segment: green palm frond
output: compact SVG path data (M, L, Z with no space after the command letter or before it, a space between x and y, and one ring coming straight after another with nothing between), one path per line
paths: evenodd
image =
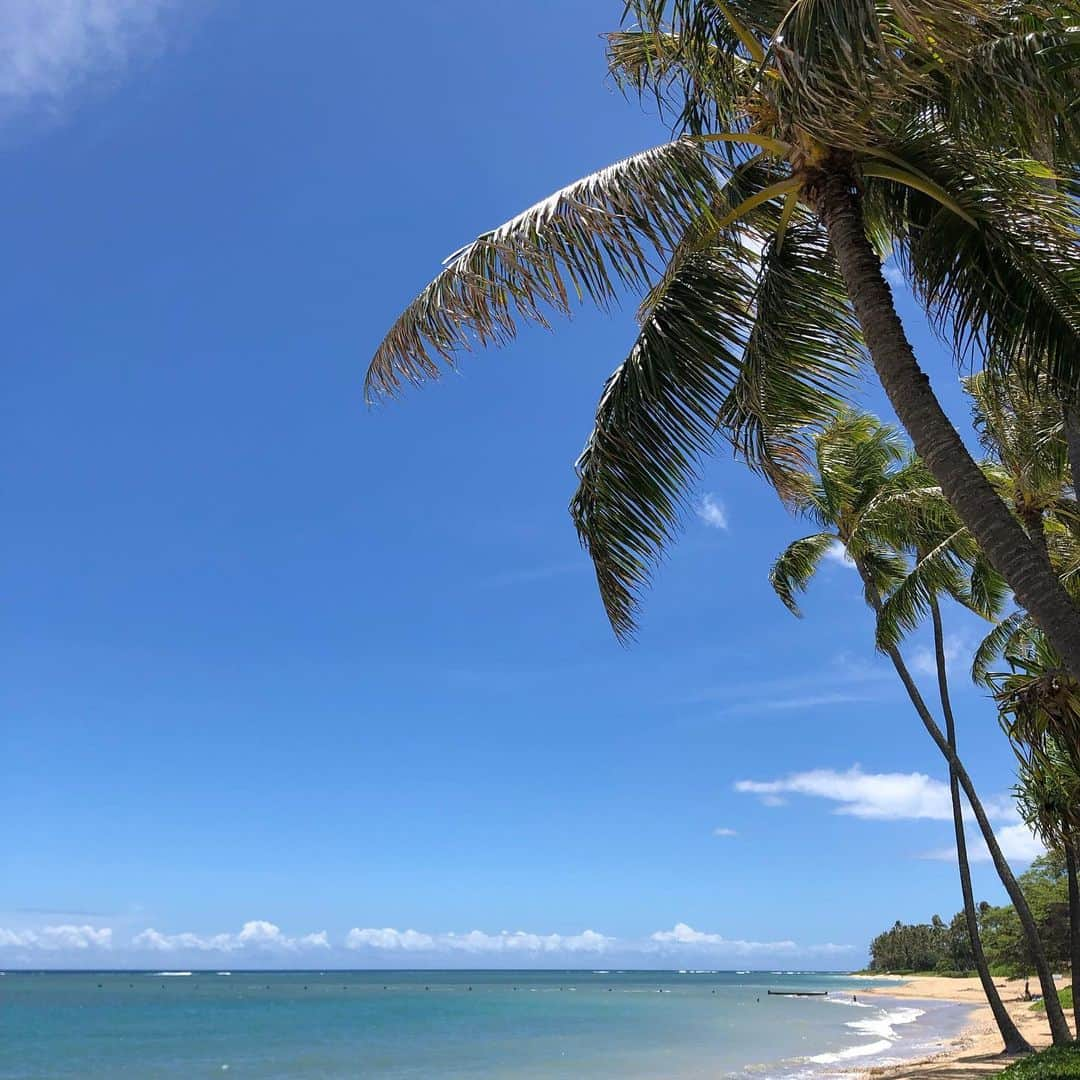
M681 139L622 160L564 188L450 256L443 271L400 316L374 355L365 384L369 398L395 393L405 382L416 383L439 376L439 360L452 365L455 352L478 345L501 344L514 337L518 319L547 324L547 311L570 313L574 300L588 299L602 306L614 301L618 284L639 288L647 284L650 255L669 250L693 220L700 218L716 195L715 162L694 140Z
M1075 149L1080 131L1080 115L1076 107L1080 94L1080 34L1076 34L1076 12L1054 11L1039 4L1014 4L1000 13L995 29L980 39L966 55L953 56L929 69L912 102L912 108L948 125L951 131L975 137L984 145L1017 146L1028 156L1044 158L1047 146L1055 144L1067 152Z
M762 267L755 293L754 321L737 381L718 419L721 427L748 464L768 477L782 497L797 487L806 465L806 431L832 418L851 389L864 357L861 335L846 301L846 294L823 230L809 218L787 227L782 242L778 232L771 236L762 254Z
M989 685L994 665L1004 655L1030 636L1034 629L1034 625L1026 612L1016 611L1005 618L986 635L980 643L973 657L971 672L973 681L981 685Z
M1077 216L1070 199L1047 183L1045 170L1031 162L976 151L951 139L940 127L894 143L888 150L948 192L975 222L974 227L925 194L879 177L866 181L865 199L870 217L880 216L896 242L894 247L914 289L940 331L950 338L960 357L976 350L1002 374L1013 370L1050 378L1055 391L1069 397L1080 392L1080 251L1076 242Z
M864 580L864 590L868 605L873 606L875 599L893 590L902 582L909 571L909 562L900 552L884 547L875 548L864 546L862 550L852 556Z
M733 167L730 175L705 210L691 221L671 252L664 270L652 285L639 306L637 315L639 323L644 323L687 258L721 242L736 251L750 268L756 268L758 260L756 250L760 245L760 236L768 231L778 217L767 205L761 205L736 217L734 212L756 194L768 189L778 181L788 178L788 174L759 154Z
M785 93L780 97L780 111L824 143L855 149L864 143L867 127L884 125L907 112L911 95L925 79L926 65L943 63L948 57L963 57L985 36L990 24L981 3L958 0L884 0L801 0L793 3L771 45Z
M578 464L579 488L570 507L579 533L594 562L604 606L618 635L625 638L632 630L637 595L649 579L650 568L673 537L685 492L699 457L713 446L718 435L729 440L754 468L768 476L782 494L795 497L806 466L806 426L821 425L834 415L862 357L860 338L843 300L835 267L819 227L808 221L789 227L782 247L773 238L766 244L756 278L747 251L729 242L704 250L685 250L650 302L638 340L628 358L608 382L598 409L594 430Z
M749 326L754 282L740 258L731 249L719 246L689 255L650 312L628 357L607 381L597 409L594 428L576 466L580 483L571 503L571 514L581 539L593 560L602 601L616 634L624 640L632 633L638 593L647 584L655 559L674 536L685 491L700 456L712 447L716 432L716 420L736 378Z
M661 117L673 117L676 128L695 134L745 125L740 103L751 91L756 78L755 67L735 54L708 43L684 42L677 34L661 31L623 30L607 35L609 69L617 86L625 92L654 99Z
M834 533L822 532L798 539L789 545L775 561L769 575L771 585L785 606L795 615L801 617L802 613L796 599L796 594L806 591L810 581L818 569L822 560L839 541Z
M884 651L899 646L906 633L914 630L929 616L932 602L940 596L950 596L971 608L977 606L968 589L968 561L961 552L973 546L965 528L961 528L946 537L920 557L903 579L887 595L879 612L876 633L877 647ZM977 611L986 618L993 618L996 611Z

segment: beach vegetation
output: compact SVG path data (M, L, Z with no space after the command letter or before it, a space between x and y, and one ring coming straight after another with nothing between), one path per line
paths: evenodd
M1072 984L1059 991L1058 997L1061 1004L1065 1009L1070 1009L1074 1007L1074 996ZM1046 1006L1044 1000L1040 999L1033 1003L1031 1007L1032 1011L1044 1012Z
M1080 1080L1080 1047L1072 1046L1052 1047L1013 1063L999 1075L1010 1080Z

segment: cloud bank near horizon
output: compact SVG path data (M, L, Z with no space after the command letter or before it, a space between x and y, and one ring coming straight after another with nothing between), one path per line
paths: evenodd
M245 921L240 931L204 935L188 932L166 934L149 927L120 942L110 927L59 925L32 930L0 929L0 954L7 958L65 951L177 957L217 955L243 959L320 957L320 963L334 954L355 960L358 956L382 961L407 955L413 960L500 958L528 961L615 956L655 962L684 962L689 955L709 959L713 964L758 957L765 961L838 957L858 951L855 946L830 943L802 946L791 940L751 941L698 930L683 921L640 938L619 938L588 929L572 934L508 931L428 932L388 927L353 927L336 943L325 930L290 937L275 924L264 920Z

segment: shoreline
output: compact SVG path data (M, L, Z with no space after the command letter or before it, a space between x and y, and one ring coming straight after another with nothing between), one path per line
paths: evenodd
M965 1027L938 1053L898 1064L852 1068L849 1075L860 1080L920 1080L937 1077L941 1080L971 1080L995 1076L1015 1059L1001 1056L1001 1040L989 1006L985 1001L978 978L961 979L932 976L859 976L851 977L879 980L889 978L890 986L867 987L859 996L948 1001L972 1006ZM1051 1041L1045 1014L1031 1011L1028 1002L1023 1000L1024 980L995 979L1004 1003L1024 1036L1036 1050L1044 1049ZM1059 979L1058 986L1066 985Z

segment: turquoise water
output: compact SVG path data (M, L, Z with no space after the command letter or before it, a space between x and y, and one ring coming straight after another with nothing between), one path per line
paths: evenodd
M883 999L852 1001L868 984L832 974L531 971L333 972L134 973L8 973L0 979L0 1077L40 1080L77 1077L257 1077L263 1080L358 1077L386 1080L553 1080L633 1080L637 1078L824 1077L847 1067L930 1053L960 1029L966 1014L964 1006ZM768 989L829 990L830 998L769 997Z

